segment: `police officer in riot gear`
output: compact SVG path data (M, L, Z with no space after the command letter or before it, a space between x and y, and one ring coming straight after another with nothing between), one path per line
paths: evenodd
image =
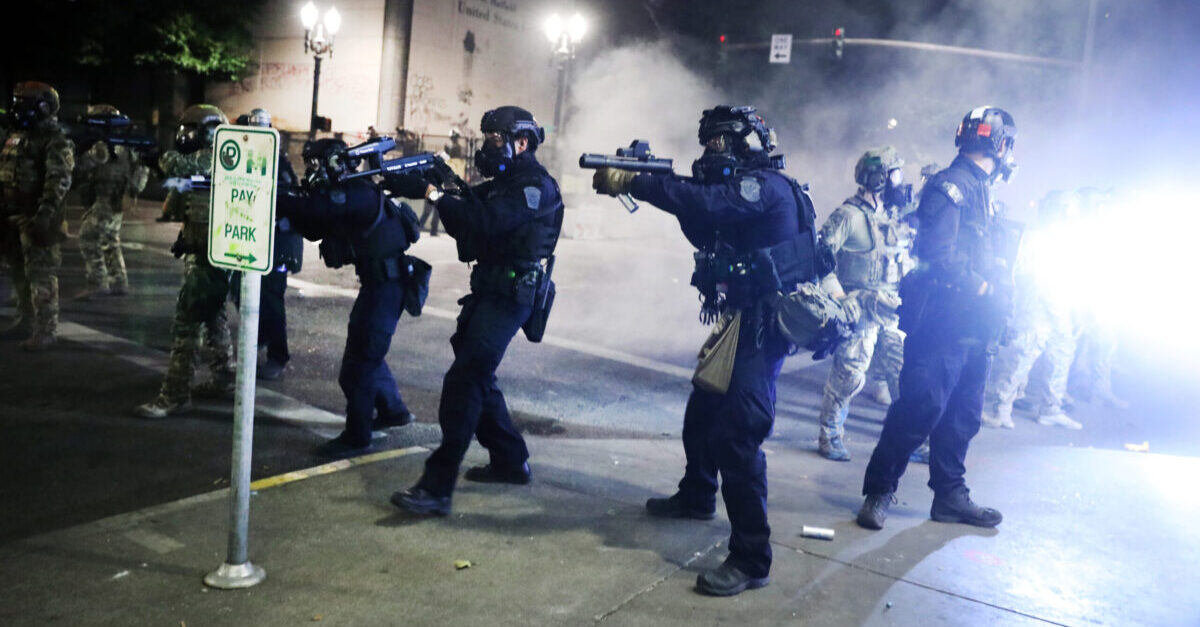
M898 287L900 280L914 266L908 251L911 242L907 235L908 227L900 221L900 213L911 200L911 187L903 183L903 161L893 147L886 146L865 152L855 166L855 180L859 187L856 193L833 211L821 229L821 242L836 254L836 273L826 276L822 284L829 294L839 299L857 322L853 336L834 351L834 362L824 388L820 416L819 453L825 458L836 461L850 461L850 455L843 443L844 426L850 402L864 386L868 369L872 364L881 371L889 394L896 390L901 367L904 335L897 327L896 309L899 304Z
M261 380L273 381L282 378L284 370L290 359L288 348L285 297L288 274L300 272L303 258L303 237L291 227L290 221L285 217L277 216L275 235L273 270L262 277L258 342L267 349L266 360L257 366L257 377ZM296 187L299 183L286 153L286 142L281 142L278 163L278 189L283 190ZM237 124L270 128L273 119L266 109L256 108L238 117ZM240 293L240 273L234 275L233 295L236 299Z
M781 173L769 154L775 147L774 134L751 107L720 106L704 111L699 127L699 142L706 150L694 163L692 180L664 174L639 174L607 168L596 171L592 184L598 192L614 195L627 193L676 216L687 239L700 250L693 282L703 297L702 317L719 320L719 329L730 329L740 319L733 368L725 392L696 383L684 414L683 443L688 463L676 494L668 498L650 498L645 506L651 517L713 519L719 472L723 483L722 491L732 528L727 559L720 567L699 574L696 589L705 594L724 596L767 585L772 558L767 517L766 461L760 446L773 427L776 378L790 346L772 322L771 299L829 271L818 267L812 202L800 184ZM746 270L722 275L723 267Z
M185 259L184 279L178 297L172 325L172 344L167 371L158 394L155 398L135 408L134 413L142 418L159 419L188 410L193 396L232 398L235 379L232 344L226 310L231 271L212 266L207 257L209 227L210 197L207 190L183 191L180 195L184 223L171 252ZM213 142L217 126L229 122L224 113L214 105L199 104L188 107L182 114L175 138L175 150L164 153L160 159L160 168L169 178L182 179L192 176L211 176ZM200 337L204 338L206 356L212 376L210 380L192 387L197 342Z
M344 179L345 175L355 170L359 164L346 157L346 144L338 139L309 140L302 149L306 165L304 194L282 194L279 201L279 211L305 239L321 240L322 257L330 268L353 264L361 285L350 316L345 347L338 381L346 397L346 425L343 433L317 447L316 454L330 458L344 458L372 451L372 432L409 424L414 419L403 400L385 358L402 311L419 316L431 267L420 259L404 253L420 237L416 217L409 206L389 196L367 178Z
M473 436L490 451L490 464L469 469L463 476L472 481L526 484L531 480L526 444L514 425L495 375L506 348L520 328L534 340L526 323L533 322L548 282L543 263L552 257L562 223L564 209L557 183L536 159L536 150L545 140L545 132L529 111L515 106L504 106L486 112L482 118L483 146L475 153L475 166L490 181L450 194L414 175L395 180L395 188L406 197L423 197L435 204L447 233L456 240L460 261L475 263L471 273L470 294L459 301L463 305L451 343L456 358L444 378L439 410L442 444L426 461L424 473L412 488L394 493L392 503L414 513L448 514L461 463Z
M900 328L907 333L899 395L889 409L880 439L867 466L862 491L866 497L856 520L860 527L881 529L910 455L927 436L930 442L930 488L935 492L930 516L936 521L994 527L1002 521L1001 512L974 504L964 481L964 462L969 443L980 428L985 386L996 345L1004 332L1012 307L1012 260L1004 258L1006 234L993 209L992 186L997 179L1007 180L1014 171L1013 151L1016 129L1012 116L1002 109L984 106L970 111L963 119L955 138L959 153L949 167L933 176L923 188L918 210L919 228L914 250L921 264L901 282Z
M9 267L17 302L17 317L2 333L7 336L26 335L21 348L32 351L43 350L56 342L59 306L58 272L61 265L61 243L67 236L63 202L71 185L74 162L74 146L58 122L59 96L54 88L44 83L30 81L15 84L10 114L12 126L0 152L0 253Z

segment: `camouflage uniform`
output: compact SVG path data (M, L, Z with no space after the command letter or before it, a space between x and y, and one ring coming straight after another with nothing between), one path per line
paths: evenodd
M861 189L857 195L850 198L833 212L822 227L820 240L833 250L837 258L837 275L830 275L822 282L826 291L835 294L842 292L861 310L860 321L854 335L834 352L833 364L825 386L820 416L822 446L842 437L850 400L863 388L867 370L875 354L880 369L892 393L897 393L899 372L902 364L904 334L899 329L895 308L899 305L898 286L900 279L915 265L909 254L912 230L898 219L899 212L873 207L866 198L867 193Z
M128 287L128 278L120 244L120 232L125 204L145 187L148 173L147 168L137 162L133 153L123 146L115 146L110 150L104 142L98 142L80 158L79 172L79 188L86 208L79 234L81 253L85 264L86 276L89 287L95 290L123 293Z
M183 228L180 235L186 253L184 278L179 294L172 326L172 345L167 372L162 384L160 398L178 404L188 401L199 339L203 337L207 353L206 360L212 373L212 382L196 391L223 394L231 393L235 377L232 346L226 310L230 281L229 271L214 267L207 261L208 212L209 197L206 191L186 192L181 199L186 208ZM174 151L166 152L161 159L161 168L168 177L187 177L195 174L211 175L212 148L203 148L193 153L184 154Z
M1027 383L1026 396L1034 402L1035 413L1039 421L1078 428L1077 424L1064 415L1062 406L1067 387L1067 380L1078 336L1070 310L1042 295L1027 275L1019 280L1012 341L995 358L985 397L983 424L990 427L1013 427L1011 416L1013 403ZM1040 356L1046 366L1039 371L1039 376L1029 376Z
M61 265L61 242L67 237L63 201L71 185L75 149L53 115L25 128L13 128L0 151L0 249L9 267L17 298L18 315L32 322L33 340L39 337L52 340L57 330L59 307L57 271Z

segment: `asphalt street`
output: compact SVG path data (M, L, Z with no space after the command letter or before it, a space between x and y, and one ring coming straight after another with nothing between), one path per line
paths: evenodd
M0 342L0 454L6 462L0 483L6 513L0 521L0 543L10 543L228 487L232 411L229 404L208 404L187 415L154 422L134 418L130 409L155 396L169 347L170 320L183 265L168 252L178 226L154 222L158 207L145 201L127 215L122 238L134 295L81 302L70 297L82 288L82 265L74 238L64 245L61 343L45 353L24 354L13 341ZM691 252L661 216L628 216L614 207L614 219L647 221L649 228L616 240L562 240L556 274L558 298L546 341L537 346L517 337L498 375L521 430L540 439L541 451L604 440L636 457L677 446L695 351L707 332L696 320L698 305L689 284ZM1116 390L1134 404L1128 411L1082 405L1074 416L1086 425L1081 432L1041 426L1019 414L1015 431L984 429L974 442L969 467L1052 474L1080 477L1087 490L1098 490L1099 469L1062 466L1066 449L1103 449L1105 455L1135 455L1125 445L1148 443L1151 452L1184 459L1200 456L1200 426L1192 410L1198 394L1193 374L1171 370L1160 358L1125 348ZM292 360L282 381L261 384L254 438L254 480L320 465L311 448L339 431L343 401L336 379L347 319L357 283L352 269L326 269L310 244L302 273L291 279L287 302ZM421 318L402 317L388 360L418 424L390 432L380 448L400 450L437 443L436 412L441 379L452 358L448 341L469 268L457 261L451 238L425 237L411 251L434 265L429 301ZM847 426L851 464L815 461L816 416L828 364L801 354L789 358L779 382L776 431L766 446L781 459L800 459L821 469L808 489L846 516L855 504L862 470L880 430L885 409L864 399L855 400ZM1175 476L1141 482L1169 490L1186 485ZM977 483L1003 493L1005 482L991 475ZM676 476L655 477L665 490ZM70 224L78 225L78 207L73 207Z

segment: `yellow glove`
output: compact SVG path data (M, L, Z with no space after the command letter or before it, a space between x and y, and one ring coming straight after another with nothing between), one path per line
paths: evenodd
M593 177L592 185L595 192L616 196L629 193L633 180L638 173L611 168L601 168L596 171Z

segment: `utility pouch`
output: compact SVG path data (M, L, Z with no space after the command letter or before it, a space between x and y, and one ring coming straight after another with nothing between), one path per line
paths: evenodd
M348 238L340 235L334 235L321 240L319 247L320 256L327 267L336 269L356 262L356 251Z
M407 267L406 289L404 299L404 310L414 317L420 316L429 291L429 284L432 268L430 264L415 256L405 256Z
M698 355L698 363L692 379L693 384L699 389L718 394L725 394L729 387L737 351L742 312L738 310L735 314L722 316L716 324L713 331L702 346Z
M549 255L544 272L538 271L538 283L532 310L530 316L522 326L523 331L530 342L538 343L543 339L545 330L556 293L556 287L551 279L556 259L554 255Z
M814 283L806 282L799 285L796 291L786 294L778 294L771 307L776 328L787 341L795 346L811 350L817 350L816 345L829 337L841 335L839 328L848 329L848 325L843 311L839 303Z

